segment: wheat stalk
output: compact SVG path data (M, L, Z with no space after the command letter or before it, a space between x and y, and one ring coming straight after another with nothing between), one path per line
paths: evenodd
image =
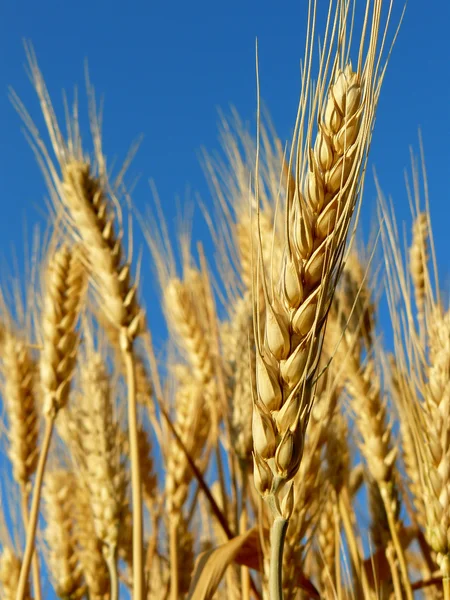
M103 546L103 552L110 571L111 579L111 600L118 600L117 550L127 490L127 477L122 460L118 425L114 420L113 414L114 408L111 396L110 381L102 358L98 353L88 352L85 361L87 365L82 378L82 393L78 427L81 432L82 455L84 459L86 487L89 491L96 534Z
M36 469L38 460L38 418L35 395L37 370L26 343L11 332L5 331L2 342L2 358L4 393L9 423L9 437L10 443L9 454L13 469L13 475L20 487L22 506L22 514L25 530L28 526L29 516L28 503L31 484L31 478ZM34 592L37 600L41 600L41 592L38 557L36 552L32 562Z
M34 547L34 542L39 506L41 486L57 412L67 404L73 372L75 365L78 340L78 335L75 329L81 305L84 288L84 269L78 249L72 250L63 245L52 257L48 267L42 322L43 346L40 362L41 382L44 397L44 411L46 422L44 437L38 462L27 534L27 540L17 594L17 600L22 600L24 594Z
M25 491L29 488L31 479L36 469L38 457L38 416L36 407L35 394L36 366L31 356L26 343L11 332L6 332L2 347L2 368L4 395L9 423L9 436L10 444L9 453L13 468L14 478Z
M280 277L272 279L270 288L265 279L261 242L259 247L258 272L254 281L255 297L255 316L260 315L259 290L262 281L265 299L264 334L257 336L256 374L257 390L253 420L255 483L261 495L266 499L274 515L271 593L274 600L281 597L281 566L280 559L289 513L292 485L285 493L284 515L279 498L280 492L298 471L302 456L306 428L313 401L314 382L319 357L323 327L334 289L351 217L357 200L361 175L370 138L376 103L376 77L374 55L369 53L364 71L360 63L355 71L350 64L337 66L323 108L318 115L318 130L314 143L307 139L311 146L302 159L302 124L306 117L303 113L308 97L308 85L300 101L297 155L293 155L296 171L294 193L288 193L285 214L286 243ZM369 45L376 44L380 24L377 4L373 11ZM304 160L308 166L303 193L301 188ZM345 45L345 26L339 33ZM310 66L304 71L309 75ZM308 130L311 137L311 124Z
M101 309L111 324L119 330L119 342L126 374L128 393L128 411L134 514L133 528L134 550L134 593L139 600L144 599L143 576L143 533L139 455L137 440L136 382L133 349L133 342L145 329L144 313L137 300L137 286L132 280L129 262L123 258L122 241L123 236L121 214L115 192L120 186L123 178L123 172L119 176L115 187L108 184L105 158L102 153L100 129L93 89L88 88L92 103L90 116L98 176L92 171L90 161L83 155L77 108L68 129L69 133L67 142L63 138L50 98L33 52L28 48L28 58L33 83L37 92L55 156L59 165L59 173L32 120L18 98L14 98L16 106L31 134L53 199L59 215L62 209L70 233L76 238L81 238L87 262ZM118 209L119 235L115 233L113 206Z

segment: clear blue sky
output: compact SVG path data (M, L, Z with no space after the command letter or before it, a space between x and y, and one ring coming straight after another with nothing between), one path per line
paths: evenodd
M197 191L207 203L208 192L199 160L200 149L217 150L218 107L226 110L232 103L245 120L254 121L256 101L255 66L255 37L259 39L261 94L282 140L288 139L294 122L299 90L299 61L303 53L307 0L292 1L242 0L184 2L92 0L64 1L0 0L0 226L0 274L16 246L20 257L24 236L24 222L29 228L40 216L46 189L30 148L20 130L20 121L8 98L8 85L14 88L35 117L39 119L38 103L24 69L23 38L32 42L55 105L61 109L61 89L71 90L76 83L84 91L84 59L88 59L91 79L99 95L105 96L104 129L106 155L123 159L130 143L143 133L144 141L130 171L130 178L141 176L133 198L139 210L152 200L147 180L154 178L168 219L175 214L177 197L183 199ZM410 222L402 171L409 165L409 145L418 149L418 127L422 129L429 177L434 233L441 270L447 277L449 262L447 234L450 213L447 181L450 163L450 2L446 0L410 0L382 91L370 160L377 170L384 190L395 197L399 218ZM369 172L364 201L364 226L367 231L375 214L375 192ZM394 25L403 7L403 0L395 0ZM143 273L149 284L150 270L144 262ZM319 5L326 8L328 2L319 0Z
M175 199L198 190L207 202L208 194L199 160L199 148L217 149L217 109L234 104L244 119L255 120L255 36L259 38L261 91L282 140L288 140L294 120L299 88L299 60L302 56L307 2L300 0L279 3L266 1L180 2L58 1L2 0L0 7L0 195L2 206L0 225L0 256L10 256L11 245L22 246L25 218L29 227L36 219L46 191L38 168L20 128L20 121L8 99L8 86L13 86L36 118L40 118L37 102L24 69L25 57L22 40L31 39L55 104L61 109L61 88L71 90L76 82L84 90L84 59L88 59L91 78L99 95L105 95L105 149L108 156L123 158L130 143L143 132L144 141L129 174L141 178L133 198L140 209L151 199L147 178L153 177L169 216L175 209ZM444 237L450 212L445 174L450 164L450 112L449 45L450 3L446 0L410 0L382 91L371 157L386 191L393 193L401 214L407 214L402 171L409 163L409 144L417 146L418 128L422 128L430 182L436 241L443 261L446 257ZM365 223L374 213L374 191L369 180L365 200ZM397 18L403 6L401 0L395 0ZM326 8L328 2L321 0L318 5Z

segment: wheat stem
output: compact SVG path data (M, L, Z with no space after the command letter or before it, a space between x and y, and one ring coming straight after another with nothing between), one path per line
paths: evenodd
M335 535L334 533L335 545L335 576L337 596L337 600L342 600L342 594L343 590L342 585L341 564L340 551L340 520L339 509L335 501L333 507L334 521ZM334 499L336 499L336 495L334 495Z
M392 577L392 581L394 589L394 598L397 600L402 600L403 596L402 591L400 580L395 559L395 552L393 547L390 542L386 549L385 553L390 569Z
M241 508L241 513L239 517L239 533L242 534L247 530L248 524L247 494L247 479L244 471L242 473L242 485ZM250 585L249 572L247 567L241 565L241 596L242 600L250 600Z
M43 477L45 470L48 453L53 432L56 412L52 412L46 419L45 431L38 463L33 491L32 501L26 539L26 545L17 589L16 600L23 600L25 595L29 572L34 550L34 545L39 509Z
M119 594L118 573L117 569L116 548L112 548L108 547L105 558L109 573L111 586L110 591L110 600L119 600Z
M178 600L178 575L179 571L178 558L178 537L177 533L178 523L178 519L171 519L170 526L169 536L170 552L170 596L171 600Z
M363 590L363 598L370 598L370 588L361 558L358 546L353 529L350 516L351 512L347 495L342 491L339 495L339 510L343 525L352 562L354 570Z
M31 568L32 570L33 588L35 600L42 600L40 580L39 561L37 552L33 553ZM24 526L26 531L28 530L29 518L29 512L28 508L29 496L26 486L21 486L22 515Z
M391 503L389 499L391 495L386 485L381 485L381 494L384 502L393 544L399 565L401 575L403 582L404 591L408 600L413 600L413 593L406 563L405 555L398 535L397 526Z
M444 576L442 580L444 596L444 600L450 600L450 580L448 576Z
M269 588L270 600L283 600L282 578L283 552L285 538L289 521L281 516L276 516L273 522L271 530L271 554L270 561Z
M121 330L121 349L126 370L126 375L128 394L128 417L131 469L133 516L133 596L134 600L144 600L143 547L142 497L142 484L141 480L137 417L135 364L132 349L132 343L129 339L127 328L123 327Z

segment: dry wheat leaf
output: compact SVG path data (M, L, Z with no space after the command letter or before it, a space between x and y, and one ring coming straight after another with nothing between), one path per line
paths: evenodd
M247 553L250 547L255 551L255 540L257 540L257 529L253 528L245 533L235 537L217 548L202 553L197 559L189 592L188 600L208 600L212 598L224 574L226 569L236 558L240 553Z

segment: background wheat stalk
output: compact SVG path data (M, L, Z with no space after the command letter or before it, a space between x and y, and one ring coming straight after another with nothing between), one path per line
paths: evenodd
M83 296L85 277L79 250L63 246L52 256L47 270L45 298L43 313L43 347L40 362L41 383L44 397L43 407L46 424L35 480L29 521L27 529L27 542L18 585L17 600L21 600L25 593L30 565L34 549L34 541L38 515L41 488L55 420L58 413L68 402L71 381L75 364L78 341L78 336L75 330Z

